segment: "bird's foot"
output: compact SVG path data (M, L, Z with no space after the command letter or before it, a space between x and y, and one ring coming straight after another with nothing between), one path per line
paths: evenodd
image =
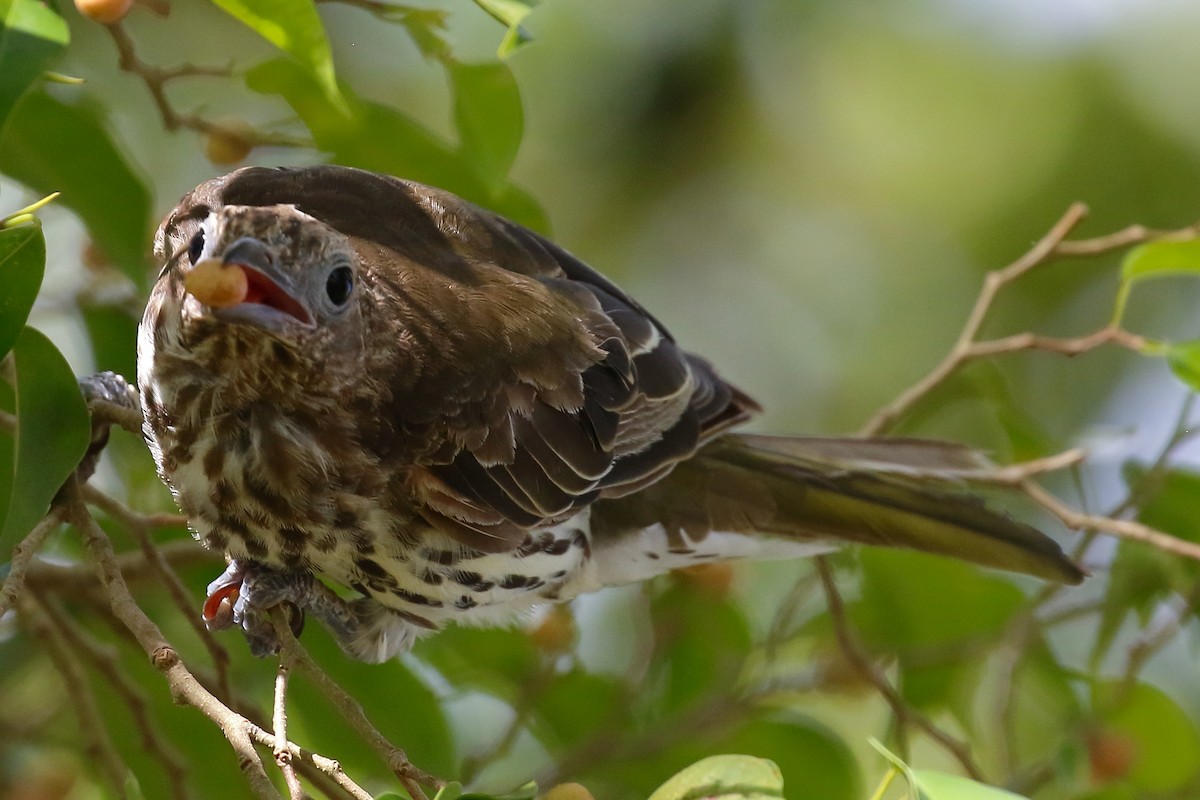
M87 449L76 472L81 482L87 480L94 473L100 454L107 443L111 425L116 424L135 432L140 428L142 419L137 392L121 375L108 371L98 373L79 379L79 386L87 404L92 421L92 436Z
M223 574L209 585L202 615L209 630L241 627L252 654L261 657L279 652L280 641L268 614L273 607L282 606L287 610L289 623L294 634L298 636L303 628L305 612L311 613L323 623L339 641L349 641L355 637L360 626L360 613L353 602L342 599L308 572L280 570L256 562L232 560Z

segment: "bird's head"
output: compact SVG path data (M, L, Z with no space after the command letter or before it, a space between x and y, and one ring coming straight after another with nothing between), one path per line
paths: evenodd
M215 209L181 229L166 263L144 324L156 333L155 349L168 348L227 374L244 369L261 369L265 378L286 391L286 384L305 380L305 374L316 368L330 378L351 376L356 369L361 343L360 261L348 238L324 223L290 205L254 206L227 205Z
M266 207L226 206L209 214L189 240L178 260L186 295L183 311L185 319L210 317L226 324L250 326L285 342L303 344L319 330L338 326L355 316L358 258L346 237L312 217L286 204Z

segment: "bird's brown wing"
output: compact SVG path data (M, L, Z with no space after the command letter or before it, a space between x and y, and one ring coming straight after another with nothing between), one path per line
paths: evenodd
M705 361L682 351L659 322L611 282L545 238L443 191L398 179L341 167L324 166L299 169L247 168L197 187L165 222L158 246L167 254L186 244L190 224L221 204L256 205L292 204L351 238L359 250L376 302L424 347L420 370L399 370L378 413L386 427L374 439L401 439L416 456L405 482L425 518L463 544L487 552L519 548L531 529L565 519L600 497L620 496L655 481L719 432L751 415L757 404L719 377Z

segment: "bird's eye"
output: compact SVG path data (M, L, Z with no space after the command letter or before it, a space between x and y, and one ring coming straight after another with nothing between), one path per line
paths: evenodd
M326 291L331 302L335 305L340 307L348 301L353 289L353 273L350 267L342 266L332 271L327 278Z
M192 238L188 247L188 255L192 264L195 264L199 259L203 250L205 239L203 231L198 231Z

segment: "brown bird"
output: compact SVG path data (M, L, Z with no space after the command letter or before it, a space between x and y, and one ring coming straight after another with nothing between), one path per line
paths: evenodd
M676 343L663 325L618 287L547 239L445 192L399 179L347 168L325 166L299 169L246 168L198 186L167 216L156 237L156 253L165 262L145 312L138 345L138 383L148 440L158 467L201 542L230 558L228 570L210 586L204 614L214 627L240 625L259 655L278 646L264 611L283 602L312 613L331 629L347 652L363 660L383 661L448 622L499 623L535 605L709 561L736 558L789 558L826 552L851 542L913 548L1059 581L1078 582L1083 574L1046 535L986 507L945 480L981 466L980 457L965 447L922 440L815 439L730 433L759 409L754 401ZM346 600L323 581L354 589L362 596Z

